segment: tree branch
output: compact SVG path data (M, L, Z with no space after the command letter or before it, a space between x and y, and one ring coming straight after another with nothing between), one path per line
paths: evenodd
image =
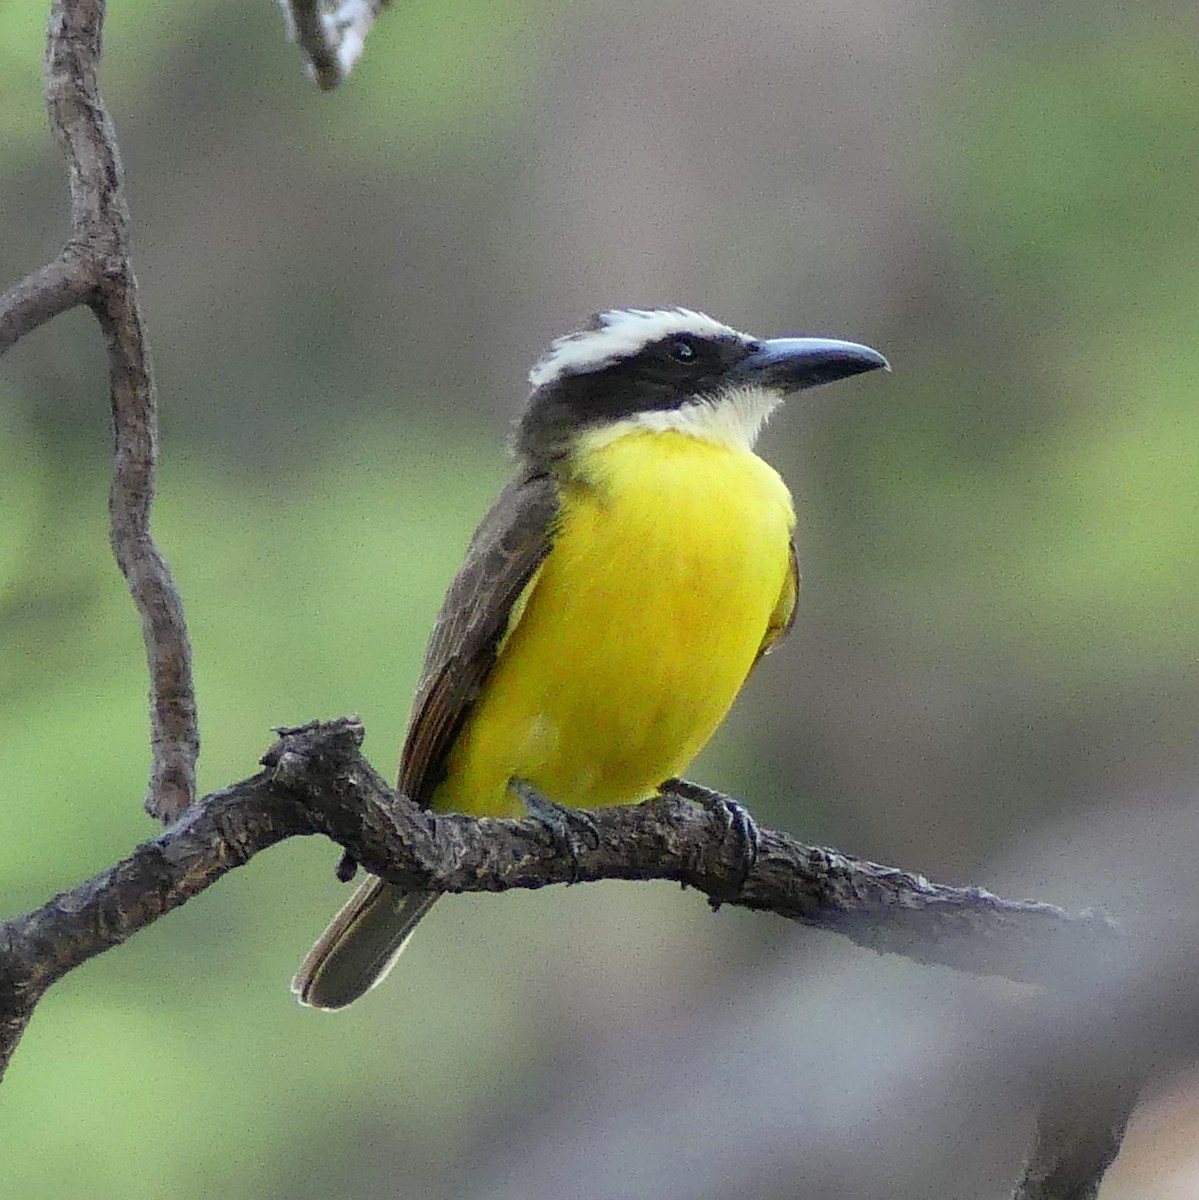
M697 889L714 901L769 912L847 936L862 946L963 970L1041 983L1060 978L1064 959L1093 964L1119 942L1111 923L1097 913L1072 914L1048 904L1002 900L984 891L934 885L924 878L800 843L786 833L762 828L756 861L735 893L744 868L743 847L718 809L688 800L689 785L678 784L646 804L613 807L592 814L598 841L570 860L538 820L505 820L430 814L389 788L359 752L364 729L354 718L288 730L263 758L265 771L210 796L120 864L25 916L0 924L0 1066L7 1062L39 997L61 976L177 907L261 850L287 837L317 833L328 835L369 870L401 886L456 892L500 891L600 879L671 880Z
M1044 1102L1022 1177L1012 1194L1012 1200L1096 1200L1104 1175L1118 1153L1137 1097L1138 1087L1131 1081L1094 1080L1094 1064L1090 1063L1092 1078L1065 1083L1060 1079L1050 1085L1051 1096ZM1063 1072L1070 1075L1072 1064L1063 1064Z
M107 342L115 445L114 476L110 491L110 538L140 616L149 669L152 764L145 804L149 813L167 822L176 818L195 797L195 763L200 746L191 667L191 651L180 596L149 529L157 472L157 400L129 250L129 218L116 135L99 93L98 75L106 0L53 0L45 58L45 92L52 130L67 162L71 200L71 236L59 257L0 296L0 353L42 323L82 302L92 307Z
M191 662L191 648L182 603L169 568L155 544L149 524L156 486L158 450L157 401L137 298L137 286L129 259L123 255L119 268L108 276L93 307L107 341L115 444L115 468L109 496L110 538L117 563L125 576L141 620L148 665L152 763L145 803L148 813L166 822L176 819L195 798L195 766L200 744Z
M309 74L322 91L331 91L345 80L364 51L366 38L378 17L390 4L392 0L343 0L331 12L321 0L279 0L287 24L288 36L297 43L305 59Z
M0 356L23 337L54 317L90 300L96 286L85 264L69 248L55 259L0 294Z

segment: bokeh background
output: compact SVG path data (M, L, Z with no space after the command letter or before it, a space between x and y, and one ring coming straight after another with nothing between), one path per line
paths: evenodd
M796 633L767 663L693 773L803 837L939 877L1081 906L1195 906L1199 588L1199 18L1192 3L885 1L402 1L379 22L356 74L333 96L314 92L270 3L122 1L110 12L102 83L123 146L141 286L164 408L157 534L184 594L196 654L206 790L252 773L273 726L358 711L374 763L393 772L426 632L474 522L506 474L502 442L524 394L524 371L548 341L605 305L685 303L758 333L829 332L883 348L896 369L805 396L777 416L762 445L797 494L805 581ZM669 886L607 885L441 904L389 985L335 1018L299 1009L286 990L291 971L342 897L330 844L283 844L125 946L71 974L43 1003L0 1092L5 1195L262 1198L1006 1196L1034 1116L997 1086L968 1107L922 1089L970 1039L966 1014L1030 999L1007 985L881 959L769 917L720 912ZM104 868L154 831L139 807L147 768L144 671L138 625L105 542L110 437L101 341L87 314L71 313L26 339L0 363L0 905L15 914ZM12 281L56 253L65 231L65 185L39 98L45 0L6 0L0 11L0 281ZM1198 1102L1184 1077L1143 1106L1103 1200L1177 1200L1199 1194ZM875 1163L847 1176L846 1144Z

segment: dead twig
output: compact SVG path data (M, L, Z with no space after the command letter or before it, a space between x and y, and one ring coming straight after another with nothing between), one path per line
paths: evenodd
M0 353L47 320L79 304L87 304L97 317L107 344L115 446L114 476L110 491L110 538L140 617L149 668L152 763L145 804L152 816L173 821L194 798L199 736L191 666L191 651L181 600L168 567L154 541L149 524L157 474L157 400L129 249L129 218L116 135L99 93L98 74L106 0L53 0L45 60L45 92L52 130L67 162L71 200L71 233L62 254L0 296Z
M331 8L320 0L279 0L287 25L289 37L297 43L303 55L310 75L322 91L332 91L347 77L363 53L367 35L382 12L390 6L391 0L345 0Z
M1109 920L1092 912L1074 915L1052 905L1003 900L977 888L959 889L801 842L778 830L757 829L758 855L746 871L743 841L714 806L693 803L681 782L644 804L613 807L589 814L598 836L595 846L578 846L576 860L564 854L541 822L430 814L391 789L359 753L364 728L354 718L288 730L264 757L265 771L203 799L175 824L113 868L24 916L0 925L0 1066L9 1058L38 999L61 976L172 910L260 851L287 837L319 833L334 840L367 869L402 886L451 892L487 892L602 879L674 880L723 903L769 912L844 935L869 948L965 970L1031 982L1059 981L1068 962L1085 972L1096 971L1121 942Z

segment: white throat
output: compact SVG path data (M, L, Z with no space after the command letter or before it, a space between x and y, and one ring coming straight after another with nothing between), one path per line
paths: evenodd
M752 451L762 427L783 399L777 390L748 386L723 392L713 397L698 397L676 408L643 411L589 432L583 436L590 448L598 448L629 434L642 431L679 433L737 451Z

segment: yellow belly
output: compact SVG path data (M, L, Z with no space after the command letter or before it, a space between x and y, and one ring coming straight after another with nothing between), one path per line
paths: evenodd
M753 454L678 433L637 432L587 453L580 467L585 481L565 487L562 520L551 552L526 595L526 602L448 758L446 777L433 796L433 808L487 815L509 815L524 811L507 786L513 776L528 780L549 800L583 808L643 800L665 779L683 771L723 719L752 667L788 578L790 533L794 520L789 494L775 471Z

